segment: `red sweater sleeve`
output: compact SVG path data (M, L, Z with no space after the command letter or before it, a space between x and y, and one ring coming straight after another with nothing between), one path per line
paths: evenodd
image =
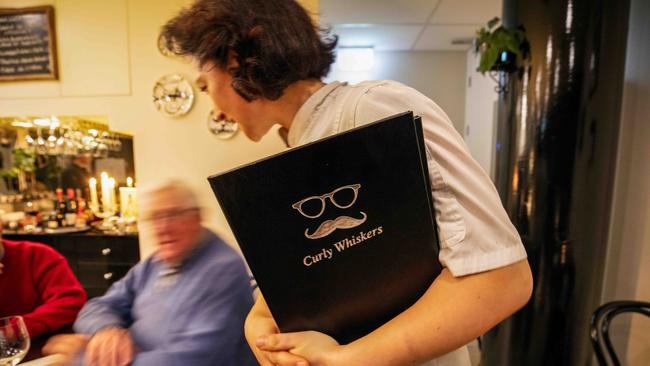
M31 263L33 282L40 296L41 304L32 312L23 316L31 338L36 338L43 334L57 330L74 322L78 313L85 303L86 299L86 294L71 270L65 258L53 249L41 247L43 249L34 251Z

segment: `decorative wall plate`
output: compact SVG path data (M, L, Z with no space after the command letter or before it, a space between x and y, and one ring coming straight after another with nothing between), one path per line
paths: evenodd
M225 140L229 139L236 135L239 129L238 124L231 120L226 119L223 115L215 115L214 111L211 110L208 117L207 123L209 131L215 135L220 139Z
M162 77L155 83L153 90L153 100L154 104L159 111L168 116L177 117L187 114L193 105L194 99L194 91L189 81L180 75L176 74L171 74Z

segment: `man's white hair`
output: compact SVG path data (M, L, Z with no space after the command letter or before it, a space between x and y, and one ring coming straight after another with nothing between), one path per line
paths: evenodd
M142 190L141 203L146 201L148 205L152 204L149 200L158 195L167 193L167 194L171 193L174 197L178 199L180 208L185 209L194 209L192 208L200 209L197 197L193 189L186 183L177 179L168 180L147 186Z

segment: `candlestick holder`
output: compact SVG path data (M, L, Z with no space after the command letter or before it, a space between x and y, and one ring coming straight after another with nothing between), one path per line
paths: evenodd
M93 210L93 213L95 216L105 220L116 215L116 212L114 211L107 211Z

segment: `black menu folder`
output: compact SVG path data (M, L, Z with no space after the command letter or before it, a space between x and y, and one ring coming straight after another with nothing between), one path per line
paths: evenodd
M281 331L317 330L333 337L342 344L348 343L374 330L413 304L425 291L442 269L438 259L438 243L421 121L410 112L406 112L299 147L230 171L212 176L208 179L247 262Z

